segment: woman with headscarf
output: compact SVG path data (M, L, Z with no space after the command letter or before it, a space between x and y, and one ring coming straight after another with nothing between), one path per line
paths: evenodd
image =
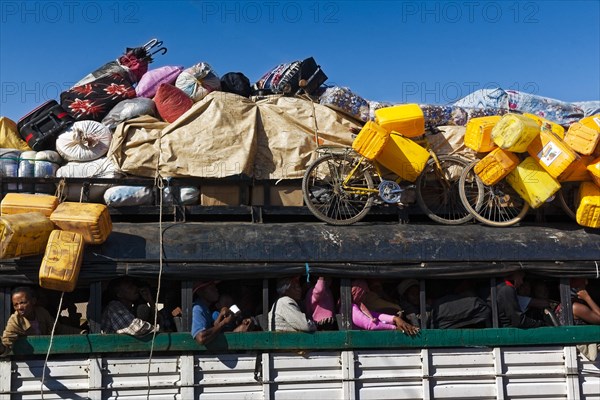
M365 280L359 279L353 281L351 290L352 298L352 321L355 328L369 330L399 330L404 333L411 335L415 335L419 332L419 328L410 324L405 321L398 315L392 315L371 311L364 305L363 301L369 290L368 284Z

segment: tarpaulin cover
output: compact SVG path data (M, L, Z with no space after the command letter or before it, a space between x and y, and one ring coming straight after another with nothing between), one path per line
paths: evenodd
M261 179L294 179L301 178L307 165L312 158L317 144L351 145L353 139L349 128L358 128L357 124L336 111L304 99L275 96L251 100L231 93L213 92L200 101L173 123L168 124L149 117L141 117L121 123L115 131L109 154L121 171L133 175L149 177L155 176L160 155L159 171L163 177L200 177L219 178L243 174ZM317 129L318 139L314 136Z
M534 225L497 229L475 224L462 226L382 224L362 224L349 227L340 227L311 223L288 223L276 224L183 222L163 224L162 236L157 223L115 223L111 234L105 244L87 247L79 279L83 283L126 274L143 277L154 277L158 274L161 237L164 255L164 277L168 279L191 279L207 277L226 279L281 276L287 274L321 274L350 277L427 277L431 278L450 277L456 278L497 275L518 269L551 276L579 276L596 277L598 273L596 261L600 259L600 241L597 233L571 224L549 227ZM6 285L28 279L35 281L39 267L39 257L0 261L0 281Z

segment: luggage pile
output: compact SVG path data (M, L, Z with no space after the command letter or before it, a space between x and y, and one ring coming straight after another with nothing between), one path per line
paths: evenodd
M256 179L299 179L314 156L314 149L321 145L352 145L353 136L367 121L376 120L385 130L394 129L409 138L433 129L443 131L434 151L443 154L457 153L472 158L482 158L479 176L487 183L506 178L532 207L539 207L559 189L562 182L581 182L581 208L577 221L584 226L600 225L593 203L597 201L595 189L600 183L598 142L600 123L598 102L566 103L512 90L488 89L478 91L450 105L413 104L403 108L418 125L386 127L386 113L395 107L391 104L367 100L346 87L324 86L328 77L312 57L274 66L253 84L242 72L230 72L220 76L208 62L201 61L191 66L172 65L149 69L154 56L168 52L156 38L141 46L127 49L124 53L86 76L60 95L60 99L46 102L16 122L0 117L0 175L12 177L119 178L126 176L154 177L157 171L164 177L223 177L240 175ZM117 186L102 183L84 184L69 183L59 193L65 200L103 203L113 207L157 204L156 193L150 186ZM181 204L228 204L201 200L205 197L200 187L190 186L166 189L163 202ZM9 191L54 194L55 185L10 183L5 186ZM527 177L534 172L539 182L532 186ZM263 201L270 195L259 190Z

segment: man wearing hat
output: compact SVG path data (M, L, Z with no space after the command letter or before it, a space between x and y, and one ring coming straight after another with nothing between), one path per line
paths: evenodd
M191 333L196 342L204 345L210 342L229 325L235 322L236 318L235 314L227 307L220 308L217 318L213 319L210 307L219 300L219 292L216 285L218 281L208 280L210 281L199 281L195 283L193 292L196 297L192 310L192 328ZM240 331L247 330L251 319L246 319L233 331Z

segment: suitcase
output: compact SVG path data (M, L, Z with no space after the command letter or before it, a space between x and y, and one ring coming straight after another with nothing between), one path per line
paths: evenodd
M560 185L557 180L548 173L545 169L541 167L533 157L528 157L523 161L512 171L507 175L506 180L517 193L534 209L539 207L556 193L560 189Z
M41 213L37 212L32 212L23 214L0 216L0 259L30 256L43 254L50 234L55 228L53 223L45 216Z
M0 203L0 212L2 216L35 212L41 212L44 216L49 217L58 205L59 201L56 196L39 194L7 193Z
M57 136L68 128L75 120L56 100L50 100L35 109L18 121L17 126L20 135L30 148L36 151L54 149L55 141Z
M492 129L500 120L502 116L487 116L485 117L479 117L470 119L466 126L464 141L465 145L466 146L477 152L481 152L485 153L493 150L497 147L491 138L491 133Z
M580 186L578 193L578 206L576 214L576 220L579 225L592 228L600 228L600 188L591 182L583 182Z
M529 155L536 159L540 165L554 177L556 178L562 174L576 158L576 153L553 132L546 130L541 130L539 135L531 142L527 149Z
M516 114L506 114L501 119L493 128L491 134L492 139L496 145L501 148L518 153L526 152L529 145L540 132L540 127L536 121L530 118Z
M474 171L485 185L491 186L497 183L509 174L512 170L516 168L520 161L517 155L513 153L500 148L496 148L485 157L478 162L474 167Z
M579 153L585 155L589 155L593 154L600 140L600 131L580 123L574 123L569 127L564 140L569 147Z
M50 234L44 255L39 271L39 286L45 288L65 292L71 292L75 289L77 282L83 258L84 243L83 236L78 233L60 230L53 230Z
M82 235L85 243L95 245L104 243L112 231L112 223L107 206L102 204L90 203L62 202L54 211L50 216L50 220L59 228L63 230L79 233Z

